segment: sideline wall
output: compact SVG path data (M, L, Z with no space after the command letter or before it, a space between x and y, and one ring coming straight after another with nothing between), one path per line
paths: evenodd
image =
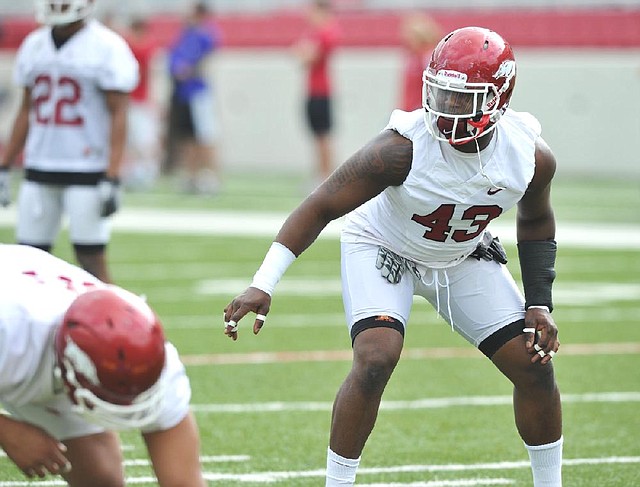
M519 69L516 89L512 102L513 109L533 112L543 124L543 135L557 155L559 176L640 178L640 156L636 144L640 137L640 49L606 50L601 49L559 50L521 48L515 51ZM215 81L217 92L217 110L221 126L220 152L223 166L231 170L281 170L309 173L313 170L313 155L302 112L303 82L302 71L286 49L229 49L219 53L209 66L208 73ZM340 48L332 65L336 87L335 115L336 121L336 162L341 162L384 127L398 96L403 53L398 48ZM6 140L18 102L18 93L11 81L13 53L0 53L0 89L8 93L0 107L0 141ZM159 105L164 106L168 96L168 85L164 60L160 55L154 65L153 94Z

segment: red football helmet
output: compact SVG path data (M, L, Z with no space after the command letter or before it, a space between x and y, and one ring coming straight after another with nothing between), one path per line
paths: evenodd
M485 28L477 27L466 27L451 32L440 41L434 50L429 64L423 75L423 106L425 110L425 120L430 133L439 140L447 141L454 145L463 144L487 134L492 130L508 106L516 82L516 64L513 52L509 44L497 33Z
M111 429L139 428L155 420L159 414L163 393L160 377L165 361L165 339L162 327L156 315L142 298L115 286L110 286L102 289L92 290L78 296L72 303L65 314L55 340L55 348L58 372L77 411L96 423Z

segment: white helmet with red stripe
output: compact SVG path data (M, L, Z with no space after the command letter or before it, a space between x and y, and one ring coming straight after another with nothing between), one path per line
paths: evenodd
M35 0L35 14L37 22L52 26L68 24L81 20L87 17L92 13L94 6L94 0Z

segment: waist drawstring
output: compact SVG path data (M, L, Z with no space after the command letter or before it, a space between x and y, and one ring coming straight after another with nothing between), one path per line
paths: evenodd
M424 285L428 286L435 285L436 301L436 310L439 315L440 313L440 288L446 289L446 301L447 311L452 331L454 331L454 323L451 310L450 301L450 281L446 269L431 269L433 279L428 284L423 277L421 279ZM440 284L440 272L441 270L444 277L444 283Z

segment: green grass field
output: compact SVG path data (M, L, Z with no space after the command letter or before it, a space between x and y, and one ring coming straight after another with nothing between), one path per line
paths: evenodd
M201 429L203 466L211 486L322 486L332 400L350 366L350 343L343 318L339 281L339 246L335 238L322 238L294 263L276 291L268 322L259 336L252 336L249 319L241 324L239 341L233 342L222 334L222 310L232 297L245 288L272 240L272 236L209 235L195 230L186 232L115 230L109 252L113 276L120 285L146 295L164 323L168 337L180 350L192 381L194 409ZM365 448L357 485L442 486L531 485L527 454L515 430L511 408L511 386L484 357L451 330L426 303L415 302L404 356L389 384L376 427ZM565 445L564 487L639 486L640 474L640 244L636 241L624 248L591 247L559 242L554 316L560 328L561 350L553 362L564 399ZM124 214L129 209L207 212L287 212L300 201L303 182L300 177L230 174L224 194L212 199L182 196L164 182L154 192L126 194ZM553 194L559 228L572 223L597 232L604 223L624 229L640 229L640 183L631 181L558 181ZM130 484L154 486L141 440L131 432L123 434ZM0 457L0 487L30 485L6 457ZM73 258L64 232L53 253L69 260ZM509 268L519 277L515 246L508 244ZM0 242L13 242L12 227L0 226ZM240 225L246 213L237 213ZM45 485L63 485L51 479Z

